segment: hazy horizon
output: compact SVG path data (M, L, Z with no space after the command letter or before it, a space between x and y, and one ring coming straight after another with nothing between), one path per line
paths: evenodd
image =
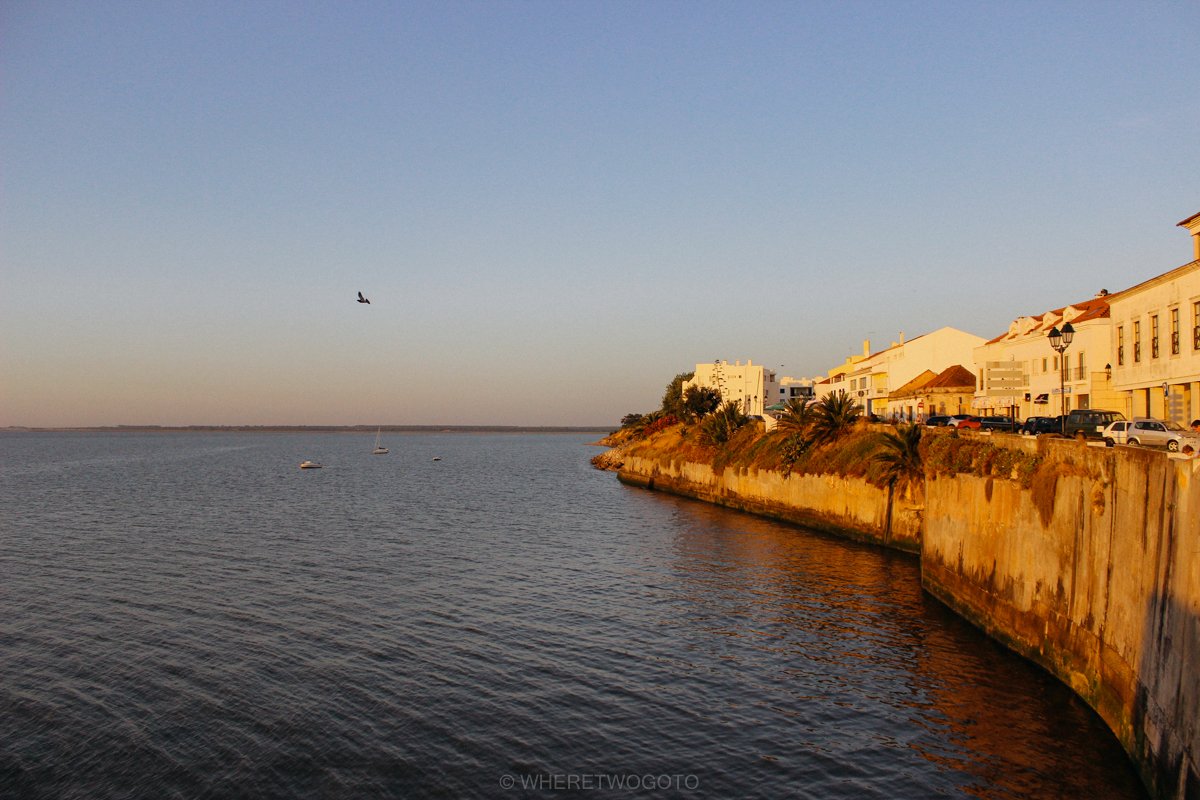
M1197 168L1200 7L1193 3L1120 4L626 3L309 3L6 4L0 11L0 426L343 424L590 425L655 408L671 376L715 359L752 359L794 377L819 375L863 348L951 326L991 339L1014 319L1131 286L1191 260L1191 241L1175 224L1200 210Z

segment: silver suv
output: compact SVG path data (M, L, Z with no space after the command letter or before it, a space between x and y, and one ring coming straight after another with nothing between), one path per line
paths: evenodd
M1194 450L1200 450L1200 436L1184 428L1176 422L1144 418L1135 418L1130 421L1117 421L1105 427L1102 434L1106 445L1123 444L1139 446L1165 447L1168 451L1177 452L1184 444L1190 444Z

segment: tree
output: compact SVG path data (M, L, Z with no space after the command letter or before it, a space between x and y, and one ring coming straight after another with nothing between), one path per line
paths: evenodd
M779 429L791 435L804 435L815 420L814 404L809 404L806 398L791 398L785 403L785 407L779 416L778 421Z
M688 419L702 419L719 408L721 401L721 394L716 388L696 386L689 386L684 394L683 407Z
M719 409L704 420L700 426L699 440L704 444L711 445L720 445L728 442L735 432L748 422L749 418L743 413L739 404L731 402L726 402Z
M636 413L631 413L624 416L621 420L621 428L627 428L635 426L642 422L643 418L643 415Z
M662 412L673 414L677 417L682 418L686 416L686 410L683 403L683 383L694 378L694 372L677 374L667 386L662 401Z
M873 458L884 465L883 476L891 486L920 481L924 476L924 466L919 447L922 433L921 425L916 424L900 427L897 434L883 433L882 448Z
M813 421L810 428L815 443L826 443L839 438L850 430L862 415L862 407L843 391L828 395L816 404Z

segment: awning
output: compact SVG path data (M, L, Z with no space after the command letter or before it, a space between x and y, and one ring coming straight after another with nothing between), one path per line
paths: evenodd
M1037 397L1033 400L1034 404L1048 404L1049 400L1049 395L1045 393L1035 396Z

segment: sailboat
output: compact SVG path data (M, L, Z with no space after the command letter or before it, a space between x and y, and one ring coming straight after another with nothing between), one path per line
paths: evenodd
M380 437L381 425L377 430L377 435L375 443L375 447L373 453L377 455L382 454L386 454L389 452L388 449L380 446Z

